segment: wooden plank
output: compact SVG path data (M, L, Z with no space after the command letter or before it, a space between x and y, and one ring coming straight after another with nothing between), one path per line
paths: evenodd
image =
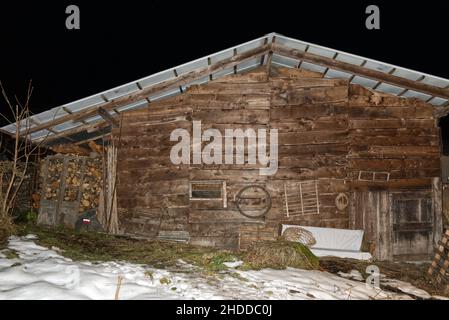
M205 123L211 123L224 124L228 123L241 124L268 124L270 117L269 110L219 110L212 112L205 110L194 110L193 115L193 120L200 120Z
M381 119L397 118L400 119L404 118L411 119L433 119L433 107L429 106L423 107L416 107L412 106L400 107L376 106L364 107L354 106L349 107L349 116L353 119L374 119L372 118Z
M290 122L297 121L301 124L301 121L308 121L305 119L326 120L341 118L346 118L349 110L345 103L337 103L332 105L326 104L308 105L301 105L291 104L283 106L273 106L271 110L270 119L272 121L277 121L286 120Z
M330 130L328 131L316 131L287 133L279 132L278 137L278 143L282 145L302 145L319 144L340 143L345 143L348 137L348 130Z
M147 208L180 207L189 207L190 203L188 194L181 194L169 195L171 194L163 195L152 195L150 194L145 196L132 195L128 198L121 195L118 196L118 207L123 208Z
M201 98L195 98L198 96L193 96L190 103L193 110L208 110L210 111L218 109L224 110L241 109L269 109L271 97L269 96L256 96L254 95L250 96L246 95L246 96L239 95L233 96L227 95L225 100L224 96L220 94L212 95L201 95Z
M371 120L366 119L362 120L356 119L350 119L349 124L350 129L374 129L381 128L379 129L398 128L408 128L412 129L421 128L436 128L435 119L416 119L418 120L410 119L375 119L377 120L369 119Z
M323 78L323 74L318 72L309 71L309 70L295 68L281 67L273 66L271 69L271 77L280 78L287 80L293 80L307 78Z
M422 168L423 169L440 169L440 161L438 158L430 159L379 159L354 158L350 158L348 161L348 167L352 169L365 170L378 171L401 170L414 170Z
M359 190L382 189L389 189L391 190L395 189L399 190L402 189L422 189L427 190L431 188L431 178L421 178L417 179L391 179L387 182L376 182L360 181L356 180L348 182L348 184L352 190Z
M306 180L322 178L342 178L346 177L346 173L345 168L336 166L332 167L320 167L315 169L301 168L279 168L276 174L276 179L283 180Z
M121 194L119 195L126 198L132 197L133 195L138 196L156 195L181 194L188 194L189 189L189 185L188 180L179 180L165 181L146 183L141 184L137 185L131 181L124 182L120 181L120 173L119 176L119 182L117 186L117 194Z
M340 155L347 154L348 149L347 145L340 143L331 143L327 144L307 145L293 145L287 146L279 145L279 155L291 155L289 156L298 155Z
M406 135L392 136L387 138L384 136L380 136L376 137L370 136L362 137L364 136L354 136L350 135L349 141L351 148L358 146L358 147L364 147L368 150L368 146L428 146L439 146L440 144L439 140L437 136L424 136ZM357 150L362 150L359 148L357 148Z
M191 95L200 94L214 94L219 93L222 95L230 94L235 95L265 95L270 96L271 92L271 86L267 83L244 83L246 84L237 83L217 82L214 81L199 85L191 85L188 91Z
M351 150L349 154L350 157L361 157L365 156L382 157L387 157L395 158L393 157L411 156L434 157L440 153L440 149L439 146L430 146L372 146L368 147L366 152L362 151L355 151Z
M190 168L190 180L218 180L237 181L241 180L243 182L248 180L254 182L265 181L268 177L260 175L259 169L251 166L253 165L247 165L247 168L243 169L233 169L221 170L202 168L196 168L194 167Z
M301 134L305 131L328 131L332 130L339 131L348 129L348 119L345 117L322 117L321 116L317 119L312 119L308 117L304 117L293 119L288 119L276 120L272 118L270 120L270 127L277 129L279 133L292 133Z
M426 109L430 107L431 108L435 108L434 106L421 100L417 99L413 99L402 97L394 96L373 91L370 91L373 89L368 89L359 85L350 84L349 89L349 106L362 107L366 106L367 107L379 106L380 107L416 107L417 109L422 108ZM353 93L355 86L357 91L363 91L364 93L360 95Z
M443 193L442 189L441 176L432 178L432 201L433 223L433 243L435 244L439 240L438 238L443 232L443 212L442 205Z
M276 77L270 77L270 86L274 89L280 89L288 91L295 91L301 89L309 90L311 88L317 88L321 87L325 88L340 87L348 87L348 81L343 79L318 78L308 78L288 79L284 79Z
M243 222L250 223L255 223L260 224L264 223L264 219L260 218L256 219L243 216L239 211L222 209L223 210L207 210L191 209L189 216L189 223L207 224L214 223L239 223Z
M154 168L148 169L146 168L134 170L126 170L128 171L121 170L120 175L120 179L125 182L132 181L137 184L149 183L153 181L160 181L164 180L168 181L172 180L187 179L189 176L189 171L187 167L172 165L172 166L161 168Z
M336 156L330 155L314 155L298 157L286 155L280 155L278 158L278 168L298 168L311 169L313 170L322 167L327 167L338 166L345 167L348 161L345 155Z
M381 129L375 128L371 128L367 129L363 128L355 129L351 129L350 132L351 137L378 137L380 136L385 137L389 137L407 135L420 136L424 136L439 137L439 130L436 126L432 128L379 128Z
M272 102L273 106L283 106L292 104L296 105L326 103L339 103L348 101L348 88L345 84L345 86L331 87L321 87L302 89L294 89L285 91L281 90L273 93L273 98Z

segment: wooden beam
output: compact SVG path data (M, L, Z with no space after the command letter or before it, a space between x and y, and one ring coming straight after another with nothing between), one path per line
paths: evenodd
M271 69L272 64L273 52L272 50L269 50L267 57L266 67L266 71L269 78L270 75ZM273 45L276 39L276 38L274 35L271 41L271 46Z
M54 134L58 134L59 132L50 127L46 129L48 131ZM41 123L32 118L29 118L31 123L33 123L35 125L40 125ZM68 137L65 138L69 140L69 141L73 141L75 140ZM46 139L44 138L46 137L42 138L42 139ZM45 136L48 137L48 135Z
M136 84L139 89L139 90L143 90L143 88L139 82L136 82ZM151 102L149 98L147 96L145 99L149 104ZM114 110L116 109L115 107Z
M323 78L325 78L328 71L329 71L329 67L326 67L326 68L323 73ZM339 52L337 52L333 55L332 59L336 59L338 56Z
M119 128L119 124L118 122L113 116L109 114L109 112L104 109L100 107L99 109L98 107L98 114L113 127L117 128L118 126Z
M238 69L237 71L237 65L234 65L233 70L234 70L234 74L237 74ZM237 50L235 47L233 50L233 55L236 56L237 56Z
M211 66L211 58L209 57L207 58L208 66ZM209 74L209 80L212 81L213 79L213 75L211 74Z
M107 137L111 135L110 131L109 133L103 134L97 135L99 136L92 137L88 139L82 140L75 143L75 145L81 145L85 143L89 143L88 142L97 140L101 138Z
M63 106L62 109L64 111L68 114L72 115L74 113L67 108ZM88 123L84 120L81 120L77 122L83 122L81 123L86 124Z
M433 110L433 114L435 118L440 118L448 115L449 113L449 100L448 102L444 104L441 106L435 106L435 109Z
M374 87L371 89L376 90L377 90L379 86L383 83L382 81L378 81ZM389 72L388 70L388 74L392 74L397 70L396 68L392 68Z
M449 99L449 90L403 78L379 71L362 67L341 61L335 60L334 59L313 54L299 50L289 48L280 44L274 43L272 47L274 52L277 54L288 57L331 68L361 76L408 89L431 95Z
M9 132L0 128L0 133L11 137L14 137L14 133Z
M301 60L300 60L297 66L298 69L302 67L301 66L303 61ZM306 45L305 49L303 50L306 52L309 50L310 46L311 45Z
M266 55L262 55L260 59L260 66L262 66L264 64L265 56ZM268 42L268 38L265 38L264 40L264 44L265 46Z
M42 124L31 129L29 133L37 132L68 121L79 121L97 115L97 111L100 107L107 111L117 107L127 105L145 99L150 95L176 87L189 84L195 80L226 69L234 67L234 66L265 54L270 50L271 45L267 44L222 60L210 66L205 67L190 71L177 77L173 78L143 89L139 91L113 99L108 102L102 103L84 110L72 113Z
M175 77L178 77L178 74L176 68L174 69L173 70ZM182 94L183 92L182 86L179 86L180 93Z
M82 125L66 130L60 132L56 134L50 135L48 137L34 140L32 141L38 143L43 141L41 140L45 140L45 144L53 141L60 138L64 138L71 135L86 131L87 132L91 131L89 132L94 132L109 126L108 122L104 121L105 120L101 120L94 123L86 124L87 125Z
M348 80L349 83L353 83L352 82L356 75L354 74L352 74L350 78ZM363 60L363 61L360 65L360 67L363 67L367 62L367 60Z

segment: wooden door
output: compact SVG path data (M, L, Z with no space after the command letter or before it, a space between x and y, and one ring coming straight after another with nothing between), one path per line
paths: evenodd
M391 215L393 227L393 256L394 260L426 260L430 257L433 247L433 217L432 196L431 192L413 191L408 192L394 193L390 194Z

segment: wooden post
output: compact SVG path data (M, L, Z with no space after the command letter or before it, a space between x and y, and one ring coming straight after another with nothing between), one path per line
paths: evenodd
M378 260L393 260L393 228L391 223L389 205L389 201L390 199L388 191L379 191L378 194L377 221L377 234L376 253Z
M64 220L65 216L61 211L62 202L64 201L65 190L66 184L66 179L67 171L68 167L69 157L63 157L63 168L60 177L60 184L58 196L58 199L56 207L56 217L59 217L57 224L62 225L64 224Z
M436 245L440 239L441 235L443 231L443 223L442 200L442 185L440 177L433 177L432 180L432 201L433 221L434 225L433 232L433 236L434 244ZM430 248L431 250L434 248Z
M48 173L48 169L50 157L47 157L44 161L44 167L42 168L44 171L42 184L41 191L40 203L39 206L38 223L40 222L39 217L43 217L44 215L42 211L43 211L43 202L45 198L45 196L47 185ZM47 215L48 217L48 212Z
M81 168L80 185L78 188L77 202L78 206L77 210L79 211L81 199L83 191L84 179L85 177L87 157L86 159L84 156L81 164Z

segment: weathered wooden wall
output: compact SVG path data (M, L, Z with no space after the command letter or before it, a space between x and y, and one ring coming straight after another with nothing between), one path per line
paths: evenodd
M387 219L385 212L390 210L389 192L413 191L432 192L432 178L440 176L439 153L439 132L429 105L413 100L375 94L361 87L351 85L345 80L322 78L321 74L293 69L273 69L269 78L265 68L250 73L229 76L201 85L191 87L181 96L151 103L147 109L123 113L121 127L113 130L113 135L118 143L118 204L121 225L127 233L146 237L161 236L181 239L189 237L191 243L235 249L242 240L238 233L243 230L249 239L253 233L271 235L280 223L298 224L342 228L366 228L367 240L390 245L393 225ZM279 168L274 176L260 176L259 165L172 165L169 156L171 147L177 142L169 142L170 133L178 127L192 132L192 120L201 120L203 129L240 129L277 128L279 133ZM284 196L284 182L317 180L319 192L319 214L286 216ZM265 187L272 197L272 208L264 218L250 219L239 213L235 204L235 195L247 184L255 184ZM226 180L227 207L220 201L189 201L189 182L194 180ZM390 172L390 181L360 181L358 177L360 170ZM334 200L339 193L347 194L351 205L339 211ZM379 252L379 256L389 258L390 252ZM367 203L377 204L368 208ZM374 195L369 192L380 192Z
M335 200L337 194L348 190L345 180L346 175L345 168L347 164L346 156L348 152L348 84L346 80L330 79L323 79L320 74L310 73L300 75L297 70L285 69L278 69L276 75L271 77L272 97L270 112L270 127L279 129L279 171L274 175L269 177L268 188L274 200L278 205L275 210L271 210L267 217L268 222L309 225L323 227L348 228L348 209L340 210L336 209ZM311 214L291 217L287 218L285 210L284 191L284 183L288 181L303 181L305 180L317 180L319 192L319 214Z
M359 170L378 171L390 172L390 182L379 185L384 188L396 189L407 188L420 188L431 189L431 177L440 177L440 149L439 128L432 114L433 106L420 101L389 96L381 96L359 86L350 85L350 101L349 133L350 149L348 155L348 178L354 181L353 185L354 189L368 187L375 188L377 183L366 183L357 180Z
M191 109L185 102L183 97L177 97L155 104L152 108L123 114L121 127L114 130L118 152L117 170L118 174L117 191L119 223L126 233L145 237L162 236L166 238L184 238L188 233L188 222L189 202L188 191L189 167L184 165L176 166L170 162L170 149L173 144L170 140L170 132L177 128L184 128L191 131Z
M270 112L271 90L266 73L262 71L240 76L233 76L222 78L205 85L191 87L188 92L191 106L193 111L192 120L201 120L203 129L215 128L220 130L224 135L224 129L269 129L270 119ZM267 177L259 175L259 165L226 165L203 165L191 165L189 176L190 180L222 180L226 181L227 208L223 208L223 203L219 201L192 201L189 216L191 244L210 245L227 248L236 248L238 243L239 228L246 225L264 225L264 219L251 219L240 214L235 203L235 196L239 190L248 184L266 185ZM248 144L245 144L245 154L248 149Z
M421 101L378 94L358 86L350 85L349 90L349 144L347 178L351 185L352 199L350 214L351 228L360 228L365 230L365 241L375 245L375 254L380 260L423 259L433 251L433 236L441 224L437 218L441 214L440 210L435 209L432 203L436 196L432 194L432 180L436 177L440 177L440 146L439 129L432 113L432 106ZM361 181L359 177L360 171L389 173L388 182L384 175L376 181Z

